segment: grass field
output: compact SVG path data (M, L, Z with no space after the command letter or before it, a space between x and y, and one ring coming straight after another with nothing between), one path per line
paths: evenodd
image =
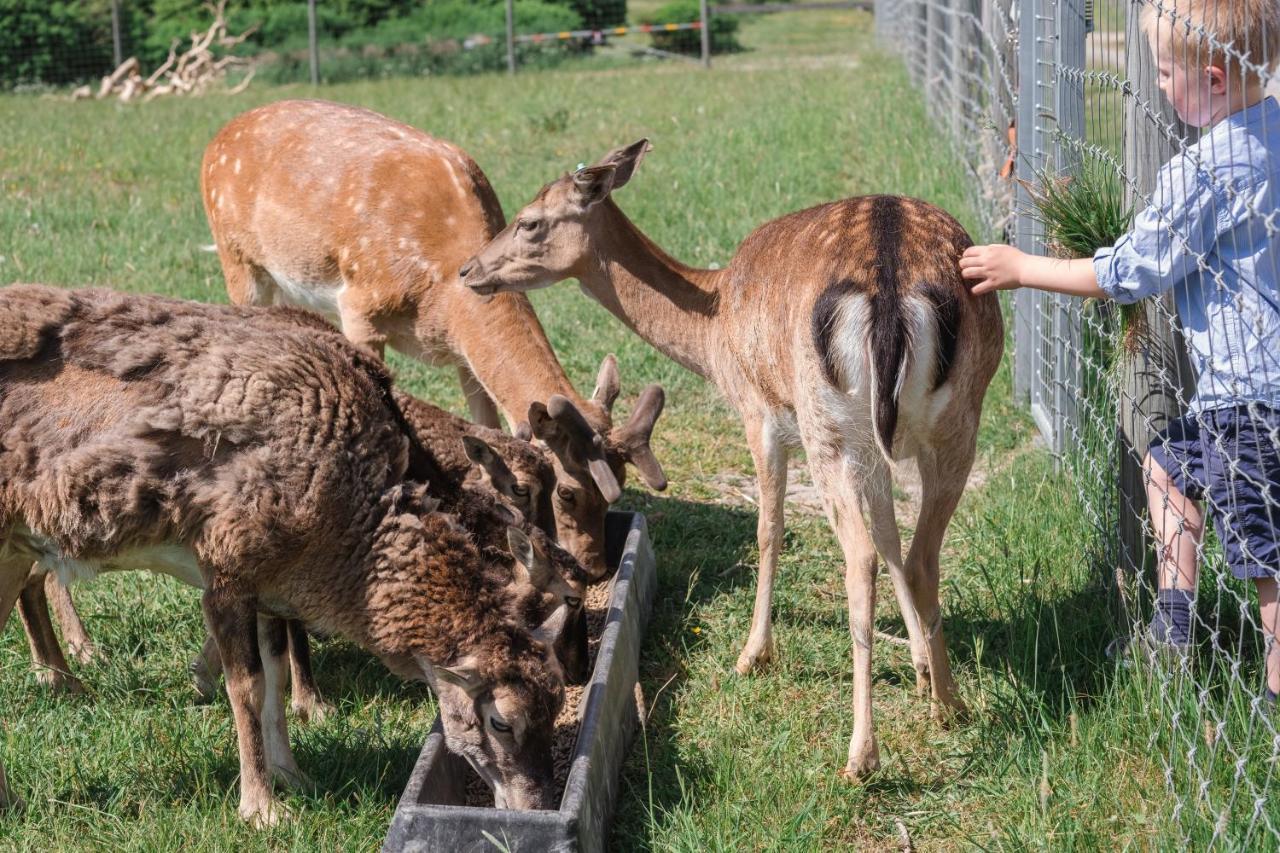
M1152 848L1209 838L1218 815L1192 802L1176 819L1164 783L1162 713L1146 711L1144 684L1104 662L1109 607L1073 484L1055 474L1001 371L989 392L980 440L979 477L960 507L944 553L944 598L951 655L972 719L941 730L914 695L906 648L878 643L874 668L877 723L884 769L863 787L838 781L852 724L849 640L838 548L823 519L791 512L775 606L779 661L746 680L730 675L753 607L755 516L728 485L751 471L739 425L711 388L652 351L569 285L536 294L533 301L573 381L586 390L604 353L618 353L626 397L651 380L665 384L669 403L653 439L672 483L666 494L628 490L623 504L649 514L660 566L660 592L641 663L649 716L626 765L611 849L896 849L902 831L920 848ZM272 99L312 95L369 106L462 144L485 169L510 213L548 179L642 135L656 147L618 201L655 240L688 263L723 263L751 227L787 211L851 194L889 192L920 196L955 212L978 237L985 236L969 210L965 179L896 62L873 49L867 14L773 15L744 25L745 53L726 58L709 74L683 64L465 79L396 80L315 90L293 87L138 106L5 97L0 110L0 280L99 285L223 302L225 296L198 198L196 167L204 144L231 115ZM297 820L259 835L237 822L235 735L226 701L194 706L184 667L202 637L196 592L150 576L117 575L78 589L77 599L106 659L76 670L90 690L86 697L52 697L37 686L17 618L0 635L0 753L28 809L0 819L0 849L371 850L378 845L435 710L427 690L395 681L376 661L342 641L323 642L314 654L321 687L340 711L319 726L293 726L295 753L317 787L288 797ZM395 359L401 384L462 412L452 373ZM895 607L881 605L877 628L902 633ZM786 63L791 44L813 61Z

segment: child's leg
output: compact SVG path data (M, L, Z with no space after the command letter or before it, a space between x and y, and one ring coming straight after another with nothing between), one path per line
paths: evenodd
M1204 514L1200 504L1184 495L1177 487L1159 462L1148 453L1144 463L1148 476L1147 492L1149 511L1156 540L1159 546L1157 573L1157 585L1159 590L1174 589L1194 592L1197 584L1199 549L1204 529Z
M1192 608L1198 577L1199 550L1204 528L1204 514L1200 505L1180 491L1160 462L1149 453L1144 462L1148 477L1147 493L1150 518L1158 547L1157 584L1158 590L1156 611L1151 624L1151 631L1156 639L1183 646L1190 644Z
M1274 578L1257 578L1255 583L1259 598L1262 627L1266 651L1266 660L1265 664L1267 688L1273 698L1280 690L1280 625L1277 620L1280 615L1280 596L1277 583Z

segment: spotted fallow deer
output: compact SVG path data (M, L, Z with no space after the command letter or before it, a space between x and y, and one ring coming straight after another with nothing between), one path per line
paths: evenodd
M386 345L425 361L456 364L475 421L496 427L495 401L513 431L524 421L552 452L557 485L552 499L559 539L589 571L603 575L604 511L621 493L625 462L632 462L650 487L664 489L666 480L648 445L648 434L633 423L615 429L610 412L619 390L616 363L606 358L591 399L580 397L564 373L526 296L507 293L486 304L460 284L457 269L504 226L498 199L479 166L458 147L372 111L318 100L291 100L273 103L239 115L222 128L205 149L200 175L204 204L232 302L242 305L297 304L337 319L347 337L382 354Z
M1002 356L1002 320L996 298L971 296L960 277L957 260L971 240L954 218L924 201L890 196L860 197L814 207L768 222L747 237L724 270L693 269L669 257L618 209L609 194L630 180L649 144L643 140L549 184L460 273L476 293L524 291L576 277L585 291L661 352L715 383L742 416L757 475L760 498L758 533L760 564L751 632L735 668L744 675L773 655L770 606L782 536L787 447L802 444L829 520L842 546L854 657L854 730L843 775L857 779L880 766L871 713L871 664L877 551L888 565L909 635L918 691L931 690L937 715L964 709L948 667L938 595L940 545L972 465L983 394ZM924 497L910 551L903 563L891 492L893 462L912 457L919 463Z

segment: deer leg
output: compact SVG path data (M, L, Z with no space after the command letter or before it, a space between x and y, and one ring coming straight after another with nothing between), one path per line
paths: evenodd
M257 616L253 600L232 590L211 588L203 594L202 605L207 625L216 642L226 677L227 690L236 726L240 767L240 793L239 816L257 828L273 825L288 816L284 806L273 796L263 726L263 713L266 695L263 659L258 640Z
M784 502L787 477L786 450L770 418L766 416L745 419L746 433L755 468L758 488L758 515L757 538L759 553L759 566L753 615L749 637L734 667L739 674L746 675L769 661L774 655L771 621L771 604L773 588L784 531Z
M23 589L30 571L30 562L11 559L0 562L0 632L5 627L12 609ZM8 786L2 762L0 765L0 810L22 807L22 800L12 793Z
M931 688L931 673L928 643L921 625L910 578L910 564L904 565L901 542L892 497L892 477L888 466L881 457L868 464L864 497L870 519L871 534L877 550L885 561L908 636L916 681L916 693L922 697L928 695Z
M457 368L461 386L466 398L472 421L479 425L496 428L501 428L500 416L496 404L468 366L460 363Z
M866 467L849 458L833 443L805 442L812 479L821 493L828 520L840 543L845 563L845 582L850 630L853 649L854 727L849 746L846 766L840 772L841 777L851 781L862 780L880 767L872 710L872 672L871 667L876 595L877 547L862 517L861 503Z
M323 700L315 680L311 664L309 639L304 624L297 620L287 620L287 626L292 698L291 707L302 722L321 722L333 711L332 707Z
M379 330L367 312L355 301L354 290L347 287L338 296L338 308L340 324L344 335L354 343L370 348L380 359L385 359L386 335Z
M72 675L51 622L45 584L46 575L41 571L32 571L19 597L18 604L19 615L23 623L29 644L33 662L37 670L37 682L54 689L80 694L84 689L79 680Z
M217 644L212 634L207 631L201 650L188 666L199 702L206 703L213 702L219 690L219 679L222 673L222 663Z
M923 451L919 458L923 492L921 509L908 557L908 578L927 644L935 718L941 719L965 713L967 708L960 698L950 668L943 629L939 595L940 569L939 555L944 535L965 487L973 458L973 442L959 441L943 453L933 450Z
M19 809L24 805L23 801L11 792L8 786L3 763L0 763L0 811L11 809Z
M261 718L262 732L267 763L273 778L288 787L301 787L309 783L298 767L290 748L287 721L284 711L284 695L287 677L285 658L291 639L284 619L259 615L257 619L257 640L262 661L264 691Z
M73 602L68 589L52 571L45 576L44 591L53 610L56 620L60 626L70 654L81 664L87 664L98 658L100 653L90 638Z

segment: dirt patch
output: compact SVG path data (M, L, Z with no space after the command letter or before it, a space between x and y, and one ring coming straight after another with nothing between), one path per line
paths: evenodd
M554 808L558 808L570 769L581 721L580 712L587 685L566 685L564 704L555 722L555 737L552 748L554 771ZM603 630L608 614L612 577L587 588L584 600L587 615L589 671L593 673ZM468 770L465 805L490 808L494 806L494 792L472 771Z

